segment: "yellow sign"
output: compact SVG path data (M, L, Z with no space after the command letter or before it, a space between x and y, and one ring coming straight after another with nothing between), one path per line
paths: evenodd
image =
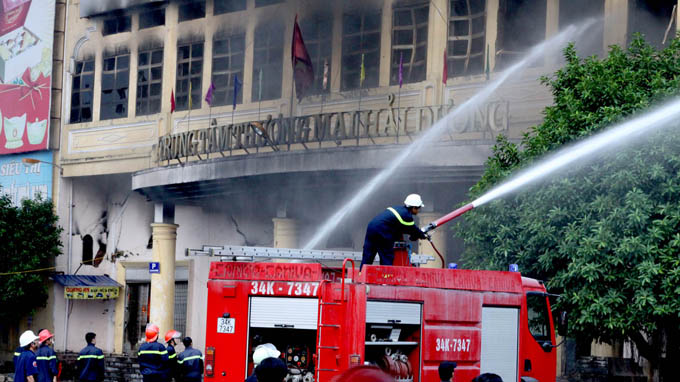
M119 287L103 286L90 286L68 287L68 286L64 288L64 297L67 299L114 299L119 297Z

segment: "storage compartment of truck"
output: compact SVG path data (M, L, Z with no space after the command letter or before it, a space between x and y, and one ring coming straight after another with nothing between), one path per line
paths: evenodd
M258 344L271 343L282 353L281 357L286 363L289 371L286 382L314 382L314 355L316 351L318 300L309 298L263 297L250 297L248 341L248 362L246 374L250 375L253 371L252 355Z
M420 378L420 352L422 312L421 304L417 303L405 302L367 301L366 313L365 362L376 365L385 371L394 376L396 381L417 382Z

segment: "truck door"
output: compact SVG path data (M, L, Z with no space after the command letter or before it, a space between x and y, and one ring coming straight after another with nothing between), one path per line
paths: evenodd
M522 350L522 359L520 365L522 368L522 381L555 381L556 357L556 352L553 346L555 340L550 316L548 296L542 292L526 292L527 316L527 320L522 325L522 337L523 341Z
M518 381L518 361L517 357L519 349L518 339L519 333L519 309L510 307L482 307L482 316L481 345L480 373L493 373L499 375L503 381Z

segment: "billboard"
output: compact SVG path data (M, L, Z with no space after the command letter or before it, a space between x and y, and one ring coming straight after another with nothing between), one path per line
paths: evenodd
M34 199L39 193L44 198L52 198L52 180L53 168L51 164L42 163L38 163L27 165L22 162L22 159L27 158L35 159L45 162L53 162L52 153L48 151L27 154L0 156L0 193L9 195L14 205L19 205L22 199L27 198Z
M0 154L17 153L47 149L49 132L54 25L55 17L55 0L0 0Z

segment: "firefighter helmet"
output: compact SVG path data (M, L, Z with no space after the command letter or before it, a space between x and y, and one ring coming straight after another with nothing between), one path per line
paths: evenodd
M404 205L407 207L416 207L420 208L425 206L424 205L420 196L421 195L415 194L409 194L404 201Z
M40 339L39 338L39 337L35 335L33 331L29 330L27 330L21 334L19 341L21 347L25 347L29 345L33 342Z
M177 339L181 338L181 332L174 330L169 330L165 335L165 341L166 343L173 339Z
M253 354L253 363L256 365L260 364L263 360L270 357L277 358L282 354L276 348L272 343L268 343L266 344L258 345L255 350Z
M50 330L45 329L39 332L39 339L40 343L42 343L49 339L53 337L53 334L48 331Z
M152 342L156 340L157 340L159 332L160 331L158 326L154 324L150 323L146 326L145 334L147 343L148 342Z

